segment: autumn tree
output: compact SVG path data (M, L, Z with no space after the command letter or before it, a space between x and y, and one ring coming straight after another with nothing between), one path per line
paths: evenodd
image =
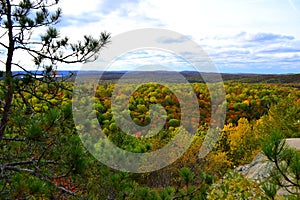
M22 0L18 1L6 0L0 0L0 21L1 25L0 44L2 52L6 56L1 58L1 66L5 69L3 75L4 80L0 82L0 117L0 198L28 198L35 193L40 193L43 199L45 193L53 195L53 187L67 194L75 195L77 191L71 187L72 183L61 183L65 182L71 182L68 176L73 173L83 173L82 168L87 163L84 163L84 156L79 139L74 136L75 131L71 121L71 102L66 100L62 106L62 99L70 99L71 93L68 85L55 80L57 66L61 63L67 64L91 61L97 58L98 52L110 42L110 35L102 31L98 39L91 36L84 36L83 40L73 44L68 37L62 37L59 31L55 28L62 16L60 7L53 12L60 0ZM22 65L17 56L22 54L27 58L32 58L32 62ZM20 74L13 73L13 69L23 72L24 78L19 78ZM32 71L27 70L35 66L36 70Z
M218 163L223 162L223 165L218 165L215 167L226 169L225 166L229 166L230 163L235 166L239 166L239 165L251 162L255 155L259 152L260 148L259 137L258 133L255 131L256 125L251 125L246 118L242 118L238 120L238 124L236 127L234 124L230 123L224 126L223 130L221 133L220 137L216 146L216 150L211 156L212 159L215 160L214 163Z

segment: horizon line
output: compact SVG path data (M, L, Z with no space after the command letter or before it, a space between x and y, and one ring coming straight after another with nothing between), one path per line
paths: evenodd
M121 73L132 72L168 72L172 73L172 72L176 73L188 72L203 73L222 74L244 75L295 75L300 74L300 72L279 73L268 73L270 72L265 73L261 72L262 73L246 72L202 72L190 70L175 71L167 70L116 70L106 71L93 69L87 70L89 69L85 70L79 69L81 70L76 69L72 70L62 69L64 70L55 70L53 71L62 72L103 72L107 72L112 73L117 72ZM30 72L41 72L45 70L43 70L27 70ZM26 71L20 70L12 70L12 72L22 72L26 73ZM4 72L5 74L5 71L1 71Z

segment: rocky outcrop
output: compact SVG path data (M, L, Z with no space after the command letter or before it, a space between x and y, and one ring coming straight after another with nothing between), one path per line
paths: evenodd
M275 166L271 161L270 163L268 159L261 151L253 160L251 163L243 166L238 167L237 170L239 172L248 178L254 180L261 179L259 180L263 181L270 176L270 171L274 169L276 167ZM286 139L286 144L291 147L296 149L296 150L300 151L300 138L288 138L290 139Z
M269 161L267 157L261 152L253 159L253 161L252 162L246 165L238 167L236 170L237 171L241 174L250 179L253 180L262 182L266 180L270 177L270 173L274 168L275 170L275 164ZM300 138L290 138L285 140L287 145L300 151ZM280 195L284 195L289 193L283 189L279 189L278 194Z
M286 144L293 148L294 148L299 151L300 151L300 138L290 138L286 139Z
M238 167L236 170L240 173L244 175L246 177L252 180L259 180L263 181L267 179L270 175L270 171L274 169L275 167L274 163L270 162L269 161L267 157L261 152L253 159L253 160L251 163L243 166Z

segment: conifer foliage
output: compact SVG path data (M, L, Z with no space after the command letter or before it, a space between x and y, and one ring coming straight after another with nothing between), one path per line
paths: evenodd
M8 0L0 0L0 48L5 57L1 57L1 66L6 70L2 73L3 79L0 83L1 98L0 109L0 199L7 198L20 199L29 198L35 193L35 197L46 198L53 198L61 194L76 195L76 183L70 177L82 173L85 165L84 154L78 138L74 136L75 132L71 122L70 84L63 84L59 81L55 81L56 69L59 63L71 64L90 61L97 58L99 51L110 42L110 34L103 31L97 39L90 36L84 36L83 40L73 44L68 37L62 37L56 27L62 16L61 8L57 8L58 0L22 0L18 1ZM31 63L24 63L19 56L24 54L24 58L31 58ZM18 74L12 73L13 70L26 72ZM35 66L36 70L32 71L27 70Z

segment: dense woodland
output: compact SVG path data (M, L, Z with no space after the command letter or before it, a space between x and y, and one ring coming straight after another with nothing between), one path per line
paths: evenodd
M123 73L112 74L95 85L87 83L80 86L81 91L93 91L95 95L76 99L74 91L75 79L58 78L56 71L58 66L77 63L91 62L101 56L101 50L111 42L110 33L102 32L98 38L84 36L82 40L74 43L67 37L63 37L55 27L61 21L62 11L56 6L60 0L0 0L0 28L1 64L0 97L0 199L160 199L300 199L300 156L298 151L287 146L283 138L300 137L300 90L299 75L243 75L222 74L226 95L225 99L219 98L218 93L223 83L214 81L216 74L203 74L207 77L206 84L198 73L182 72L191 85L192 91L185 90L184 86L168 75L171 79L170 85L162 85L154 82L141 85L131 93L128 103L119 105L135 124L144 127L151 124L150 109L153 104L160 104L165 111L151 114L163 116L166 120L158 134L148 137L151 132L135 132L129 135L120 128L113 113L112 100L118 77ZM91 130L100 125L106 137L120 148L129 152L138 153L155 152L170 143L180 130L181 137L189 130L184 130L182 115L183 103L176 94L182 94L189 105L190 96L195 96L197 107L191 113L199 113L200 120L189 119L190 124L196 124L196 128L190 148L173 163L161 169L145 173L130 173L113 169L96 160L86 148L102 153L107 150L98 132ZM250 162L259 152L263 152L269 162L275 166L267 180L251 180L236 172L237 167ZM212 127L221 132L217 142L206 157L199 157L199 151ZM22 65L18 57L20 53L32 58L32 62ZM224 126L212 117L216 112L224 117ZM89 105L91 109L77 111L74 101L79 105ZM83 119L83 123L75 126L74 112ZM285 188L288 193L284 195L276 194L280 188ZM171 151L159 156L166 159L175 152ZM114 159L117 152L109 151L110 159ZM123 93L116 93L117 99L124 99ZM133 85L124 83L125 91ZM27 66L36 67L34 71L27 70ZM143 80L142 76L135 74L135 79ZM179 141L175 145L182 146L186 145ZM94 120L89 120L86 116L93 116ZM218 103L213 105L212 98ZM165 75L162 71L157 75ZM226 110L226 114L218 111Z
M270 144L270 140L277 141L273 137L299 137L300 133L300 93L295 84L273 84L257 83L253 84L229 81L225 82L226 100L221 106L226 106L226 121L218 141L213 150L205 158L199 159L198 152L205 137L210 121L210 97L206 84L200 83L191 83L197 97L200 111L200 122L192 144L188 151L171 165L157 171L140 174L135 174L117 171L110 168L98 161L84 148L78 135L72 117L72 92L73 82L61 81L46 83L42 81L32 81L25 79L16 79L17 88L7 128L1 142L1 162L2 172L0 182L0 194L2 199L12 198L16 199L53 198L64 199L81 198L104 199L230 199L234 198L243 199L250 197L257 199L273 199L275 195L271 188L262 186L266 184L276 185L276 181L271 180L267 183L253 182L234 171L235 167L251 162L255 155L264 149L267 153L265 144ZM111 98L115 85L108 82L99 84L95 91L95 112L97 119L93 121L86 121L84 126L95 126L99 123L110 140L123 149L134 152L150 152L161 148L171 140L180 125L180 104L172 91L162 85L154 83L145 84L137 89L131 96L128 107L132 120L141 127L149 124L149 105L154 104L161 104L167 112L165 125L159 133L153 137L147 138L139 132L129 136L120 130L114 119L111 108ZM296 184L289 186L299 190L299 161L294 158L289 159L287 170L295 176L291 180ZM96 133L88 133L85 137L99 138ZM299 198L298 194L290 194L293 198ZM101 148L100 144L95 144L93 148ZM88 99L79 99L84 104ZM93 86L86 84L85 89ZM291 154L299 158L299 154ZM4 94L1 90L1 100ZM271 153L276 150L271 149Z

